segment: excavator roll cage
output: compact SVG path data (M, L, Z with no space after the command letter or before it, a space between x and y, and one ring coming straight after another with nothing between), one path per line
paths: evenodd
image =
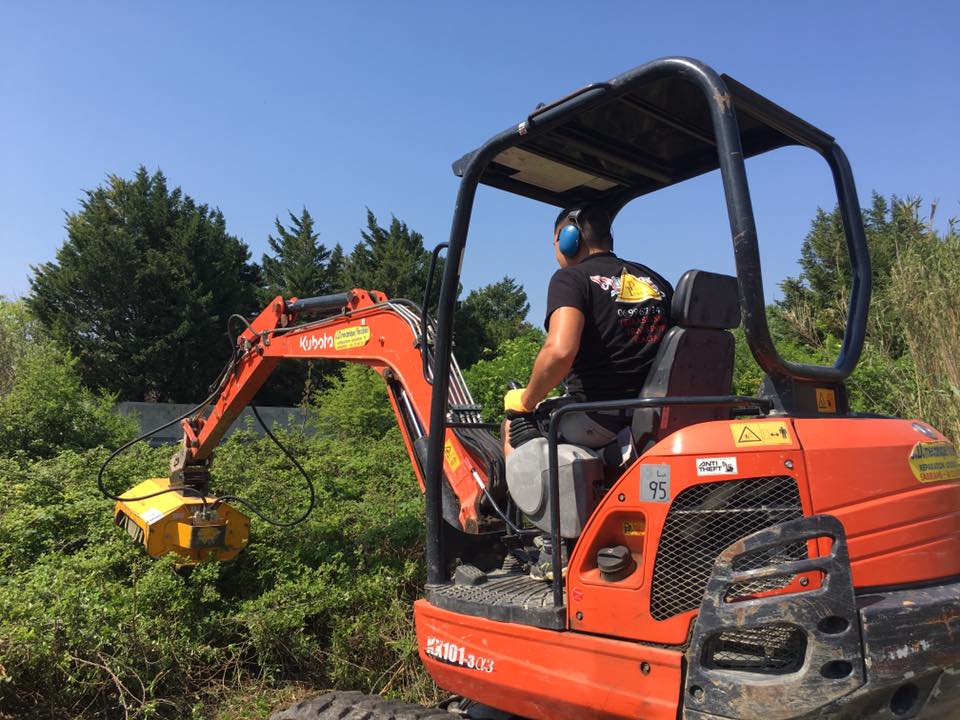
M447 390L451 375L451 348L459 274L477 187L480 183L563 208L587 202L603 204L613 218L630 200L719 168L727 207L737 275L739 302L747 344L766 377L760 399L725 397L633 399L612 403L611 407L635 408L675 404L748 406L795 415L817 415L817 393L831 393L839 416L848 413L844 380L855 368L863 347L871 288L869 255L853 176L847 158L831 136L694 58L669 57L649 62L603 83L590 84L554 102L539 106L519 123L498 134L454 163L454 173L461 177L438 302L431 416L425 478L428 584L444 583L447 563L443 545L441 483L444 433L448 423ZM782 359L774 345L767 322L757 235L744 159L793 144L808 147L825 158L833 177L851 265L852 284L846 330L834 365L816 366ZM551 432L550 511L554 521L554 543L559 542L557 494L556 433ZM566 414L596 409L595 405L570 405L562 409ZM555 572L554 601L561 604L562 581Z

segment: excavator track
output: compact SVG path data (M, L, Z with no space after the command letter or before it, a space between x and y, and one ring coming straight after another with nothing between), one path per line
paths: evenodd
M356 691L346 691L329 693L322 696L301 701L284 710L270 715L270 720L436 720L444 718L448 720L455 716L448 712L437 708L429 708L419 705L390 700L380 696L364 694Z

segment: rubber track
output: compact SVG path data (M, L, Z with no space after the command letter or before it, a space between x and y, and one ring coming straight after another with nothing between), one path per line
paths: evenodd
M437 720L442 719L451 720L452 716L443 710L389 700L379 696L369 695L354 691L328 693L322 696L301 701L270 716L270 720Z

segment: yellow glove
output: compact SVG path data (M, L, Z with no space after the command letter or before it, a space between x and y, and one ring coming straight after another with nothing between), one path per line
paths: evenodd
M504 395L504 409L507 413L526 414L532 412L534 408L529 408L525 406L522 399L524 388L519 388L510 390Z

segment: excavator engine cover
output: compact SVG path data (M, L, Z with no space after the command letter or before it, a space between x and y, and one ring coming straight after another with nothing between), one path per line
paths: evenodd
M143 544L151 557L159 557L169 552L177 553L183 560L183 564L195 564L206 561L220 561L232 559L247 545L249 534L249 519L236 509L222 502L213 507L215 499L192 496L175 490L143 500L135 501L119 500L115 506L115 522L126 529L136 543ZM150 478L124 494L132 498L150 495L170 488L169 478Z

